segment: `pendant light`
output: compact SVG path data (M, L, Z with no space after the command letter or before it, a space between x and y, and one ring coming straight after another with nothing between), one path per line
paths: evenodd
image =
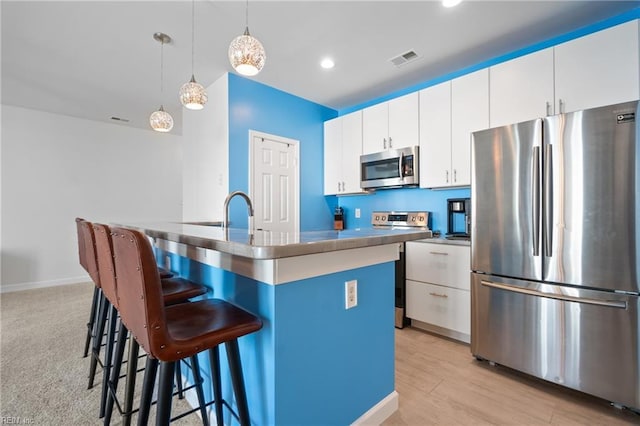
M152 129L159 132L169 132L173 127L174 122L172 116L164 110L162 103L160 107L161 108L150 115L149 122ZM163 33L157 32L152 36L155 40L161 43L161 56L160 79L160 88L161 98L162 100L163 86L163 47L165 43L169 43L171 41L171 37Z
M246 1L246 27L244 33L233 40L230 44L228 54L230 62L233 67L239 74L247 76L253 76L259 73L263 68L266 58L266 54L263 45L254 37L250 35L248 24L248 0Z
M195 45L194 41L195 39L194 35L195 9L195 0L192 0L192 56L191 54L192 75L190 81L182 85L179 91L179 98L182 105L188 109L195 110L200 110L204 108L204 104L207 102L208 98L205 88L200 84L196 82L194 75L194 55Z

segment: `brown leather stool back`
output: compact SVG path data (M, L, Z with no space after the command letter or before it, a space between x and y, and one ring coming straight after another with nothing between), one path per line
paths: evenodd
M101 287L100 277L98 272L97 255L95 245L95 240L91 222L77 218L76 223L78 232L79 254L80 263L89 274L91 278L97 287Z
M167 331L163 297L160 278L151 246L146 237L138 231L112 227L112 237L116 276L120 284L117 289L121 319L131 333L148 354L156 359L169 340Z
M111 231L108 225L93 223L93 234L95 238L95 242L97 257L98 269L102 291L106 297L117 310L119 306L117 298L117 283L115 273L113 254Z

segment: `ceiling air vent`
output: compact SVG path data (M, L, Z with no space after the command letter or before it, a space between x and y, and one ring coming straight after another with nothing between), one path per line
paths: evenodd
M407 64L407 63L412 62L419 58L418 54L414 51L413 50L409 50L409 51L390 59L391 63L396 67L400 67Z
M131 120L124 118L117 117L112 115L111 120L123 122L127 123Z

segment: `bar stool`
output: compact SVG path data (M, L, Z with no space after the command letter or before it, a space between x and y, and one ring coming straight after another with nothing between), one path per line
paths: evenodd
M92 227L94 236L98 262L98 269L104 295L107 302L109 313L106 354L103 371L103 385L100 409L100 417L105 417L105 424L109 424L112 410L115 399L109 390L110 383L114 394L117 389L117 386L125 343L129 332L122 324L118 332L116 357L114 358L113 352L116 341L116 332L117 312L119 304L117 293L118 280L115 274L111 233L107 225L94 223ZM204 294L208 291L205 286L180 278L173 278L161 279L161 288L164 304L185 303L190 299ZM135 375L137 371L138 345L132 340L130 348L130 354L128 362L127 383L124 410L120 410L125 414L125 423L129 423L133 402L133 393L135 386ZM111 367L115 373L109 382ZM177 377L180 372L176 372Z
M92 232L90 224L80 217L75 218L76 224L78 245L79 263L84 269L88 273L94 284L94 289L89 320L87 323L87 331L84 348L83 357L87 357L92 336L95 322L101 298L101 291L99 277L97 269L97 264L95 248L93 243Z
M83 357L87 357L92 338L98 339L94 342L94 349L92 352L92 358L90 366L88 389L92 388L95 376L95 372L98 364L104 365L100 358L100 349L102 345L102 337L104 333L104 326L106 322L107 308L103 308L104 302L104 296L101 287L96 255L95 240L92 223L81 218L77 217L76 222L78 245L79 262L84 269L88 272L94 284L94 289L89 320L87 323L87 331L84 348ZM161 278L169 278L173 276L173 273L163 268L158 268ZM170 292L174 293L178 292L179 288L175 288Z
M120 283L117 288L120 305L121 320L132 333L136 341L144 348L148 355L142 392L138 424L146 424L150 410L155 375L159 362L160 372L156 420L156 425L168 425L171 420L171 404L175 363L209 349L213 385L215 409L218 426L223 424L223 404L229 405L222 399L218 345L224 342L227 351L232 384L238 408L238 416L241 425L249 425L250 421L240 359L237 338L262 329L261 319L235 305L219 299L210 299L184 304L165 306L160 292L159 277L153 266L154 260L151 246L143 234L136 230L114 227L112 231L116 274Z

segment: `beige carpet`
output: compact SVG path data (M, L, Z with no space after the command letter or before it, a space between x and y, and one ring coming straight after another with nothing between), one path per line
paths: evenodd
M0 295L0 424L75 425L102 424L98 417L102 378L101 369L96 376L95 385L91 390L87 390L90 357L82 358L84 339L94 285L88 283L10 293ZM194 413L175 423L185 425L201 425L201 420ZM120 424L120 416L114 408L112 424ZM185 408L185 401L180 401L172 412ZM142 383L142 374L138 374L138 385ZM144 366L144 359L140 359L140 366Z

